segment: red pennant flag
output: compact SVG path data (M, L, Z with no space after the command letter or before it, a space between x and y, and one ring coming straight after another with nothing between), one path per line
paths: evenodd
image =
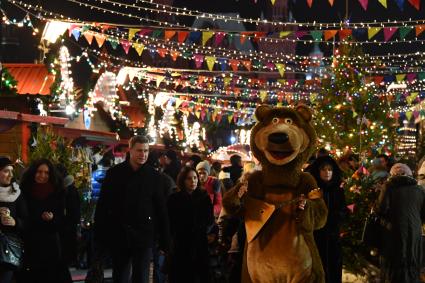
M338 30L325 30L324 33L324 40L326 41L332 38L337 34Z
M121 45L127 55L129 51L130 46L131 48L131 43L129 41L125 40L121 40Z
M312 6L313 0L307 0L307 4L309 7L310 9Z
M421 33L425 31L425 25L417 25L415 28L416 37L418 37Z
M68 29L69 33L69 37L71 37L72 33L72 31L76 28L80 26L81 25L75 24L71 24Z
M158 48L157 51L160 57L164 58L167 53L167 49L163 48Z
M384 76L375 76L374 79L374 81L376 85L380 85L384 78Z
M164 36L165 40L169 41L176 33L176 31L174 30L167 30L164 32Z
M178 41L179 43L183 43L186 39L189 33L188 31L180 31L176 32L178 33Z
M339 37L341 41L345 40L347 37L352 35L352 30L350 29L342 29L344 30L339 30Z
M384 37L386 43L394 34L398 29L397 27L385 27L384 30Z
M334 4L334 0L328 0L330 4L331 7L332 5L332 8Z
M360 3L363 9L366 11L368 6L368 0L359 0Z
M242 46L246 40L250 35L252 33L248 32L241 32L240 37L240 42Z
M219 32L215 34L215 39L214 37L215 42L215 46L220 46L226 34L222 32Z
M245 60L247 61L242 61L243 66L249 71L251 71L251 61L249 60Z
M148 35L148 34L152 32L152 29L143 29L139 31L138 34L142 36Z
M266 33L264 32L255 32L254 35L254 41L257 42L261 39L259 38L265 37Z
M418 10L420 10L420 0L408 0L408 2Z
M234 59L230 59L229 62L230 65L233 71L236 72L238 70L239 60Z

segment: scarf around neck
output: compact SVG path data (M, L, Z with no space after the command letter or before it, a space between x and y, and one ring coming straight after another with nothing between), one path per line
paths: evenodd
M0 201L3 202L14 202L19 196L21 192L21 191L18 184L14 182L11 185L7 186L0 186Z

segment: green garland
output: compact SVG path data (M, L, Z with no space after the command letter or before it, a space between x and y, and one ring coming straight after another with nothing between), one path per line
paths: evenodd
M7 68L3 67L1 74L1 83L0 94L13 95L17 95L17 82L11 74Z

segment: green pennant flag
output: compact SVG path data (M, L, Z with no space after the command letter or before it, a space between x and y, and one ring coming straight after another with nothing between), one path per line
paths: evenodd
M320 41L322 39L323 33L323 32L319 30L314 30L316 31L310 31L310 34L315 41Z
M407 27L400 27L399 29L400 39L402 40L406 39L405 38L413 28L414 27L405 26Z
M161 34L162 34L162 30L154 30L152 33L152 37L155 38L160 38Z
M89 30L90 30L90 26L88 25L84 25L83 27L82 25L81 32L82 33L83 33Z
M422 72L417 74L418 80L419 81L425 80L425 72Z
M421 109L420 112L420 116L423 117L425 116L425 110L423 109Z
M113 49L116 49L119 43L117 40L113 39L109 39L109 42L110 44Z

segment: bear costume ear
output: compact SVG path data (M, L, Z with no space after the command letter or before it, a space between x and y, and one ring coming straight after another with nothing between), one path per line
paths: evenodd
M263 121L265 117L267 117L269 112L272 110L272 107L271 107L267 105L262 105L258 107L257 107L255 112L255 116L259 122Z
M305 105L301 104L296 107L296 110L301 117L307 122L310 122L312 119L313 114L311 109Z

